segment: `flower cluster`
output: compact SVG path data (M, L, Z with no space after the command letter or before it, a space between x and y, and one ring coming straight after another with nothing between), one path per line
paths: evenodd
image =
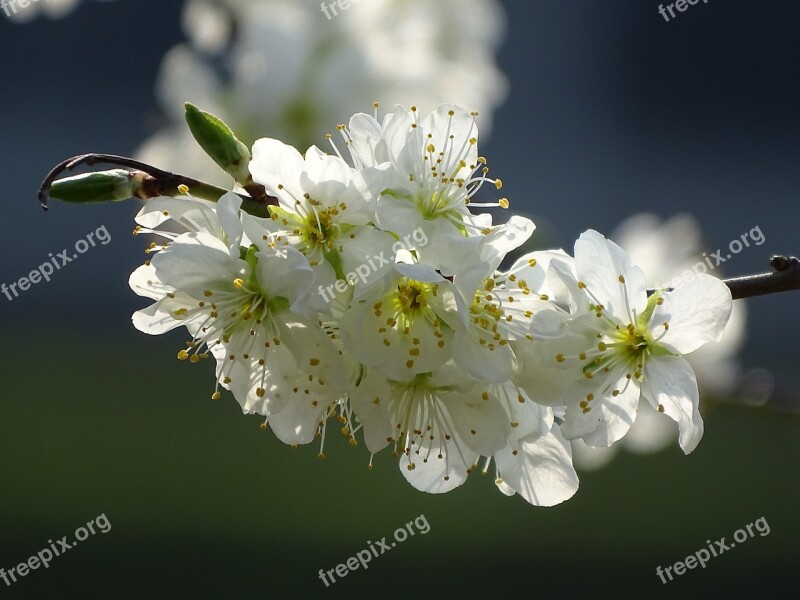
M165 236L163 245L151 244L152 258L130 276L132 289L155 302L132 317L136 328L155 335L185 325L190 337L177 358L194 362L212 358L216 365L215 399L228 389L246 412L259 414L284 444L307 444L319 437L321 455L330 418L354 446L360 438L372 455L388 450L398 457L402 474L417 489L438 494L460 486L474 469L494 469L499 489L536 505L551 506L571 497L579 487L568 440L580 439L592 446L609 446L624 437L634 420L641 399L678 424L680 445L687 454L698 444L703 431L696 378L682 355L720 338L731 310L731 293L720 280L703 275L673 289L647 290L644 274L617 245L590 229L576 242L573 257L560 250L529 253L502 269L505 257L526 242L535 229L531 220L514 216L501 225L479 208L509 207L504 197L488 204L473 201L480 188L501 189L478 152L476 114L445 104L428 115L400 106L382 119L361 113L339 128L346 151L328 154L313 146L303 153L273 138L254 143L249 173L277 201L265 219L241 211L242 196L229 192L215 204L191 196L149 199L137 217L137 232Z

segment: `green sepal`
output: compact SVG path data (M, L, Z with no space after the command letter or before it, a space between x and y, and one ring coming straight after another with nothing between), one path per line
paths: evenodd
M346 280L340 255L335 249L330 249L324 246L322 250L326 260L333 268L338 280Z

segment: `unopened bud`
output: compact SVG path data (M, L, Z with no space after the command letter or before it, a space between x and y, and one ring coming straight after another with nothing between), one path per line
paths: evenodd
M132 174L128 171L121 169L83 174L58 180L51 185L49 192L50 197L67 202L76 203L95 203L126 200L134 195L134 184L132 180Z
M251 155L246 145L242 143L222 120L215 116L199 109L190 103L185 103L185 117L190 130L194 138L206 153L225 171L230 175L241 185L245 185L249 179L249 164Z

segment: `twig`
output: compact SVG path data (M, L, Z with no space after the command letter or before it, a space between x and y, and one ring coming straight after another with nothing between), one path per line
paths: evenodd
M173 196L180 194L179 187L185 185L194 196L214 202L230 191L191 178L162 170L142 162L130 158L109 154L91 153L73 157L61 162L52 169L41 184L37 197L44 210L48 209L47 203L50 187L61 174L82 165L92 166L99 163L120 166L144 174L142 184L135 195L139 198L147 199L165 195ZM245 189L255 195L236 194L242 198L242 210L255 216L264 217L269 216L268 205L278 205L277 198L267 195L263 187L256 184Z
M770 258L770 265L774 268L771 272L723 280L730 289L734 299L740 299L794 290L800 290L800 258L777 255Z
M774 271L752 275L722 280L730 288L732 297L735 300L788 291L800 290L800 258L781 255L772 256L770 263ZM647 289L648 297L658 290L652 289ZM672 287L665 291L672 291Z

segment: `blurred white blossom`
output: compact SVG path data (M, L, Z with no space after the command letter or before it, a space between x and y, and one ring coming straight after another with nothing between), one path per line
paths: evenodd
M332 130L356 111L371 107L374 101L388 106L413 104L428 112L447 100L480 112L483 131L488 131L493 109L504 99L508 83L495 64L494 52L504 32L504 14L497 0L476 0L467 7L457 0L370 0L355 4L334 18L326 18L318 0L189 0L182 20L189 41L171 49L164 60L158 82L158 97L170 123L151 137L140 149L137 158L191 176L227 182L226 177L209 178L211 163L191 139L182 123L184 102L189 100L224 119L248 145L265 134L301 148L321 142L321 133Z

